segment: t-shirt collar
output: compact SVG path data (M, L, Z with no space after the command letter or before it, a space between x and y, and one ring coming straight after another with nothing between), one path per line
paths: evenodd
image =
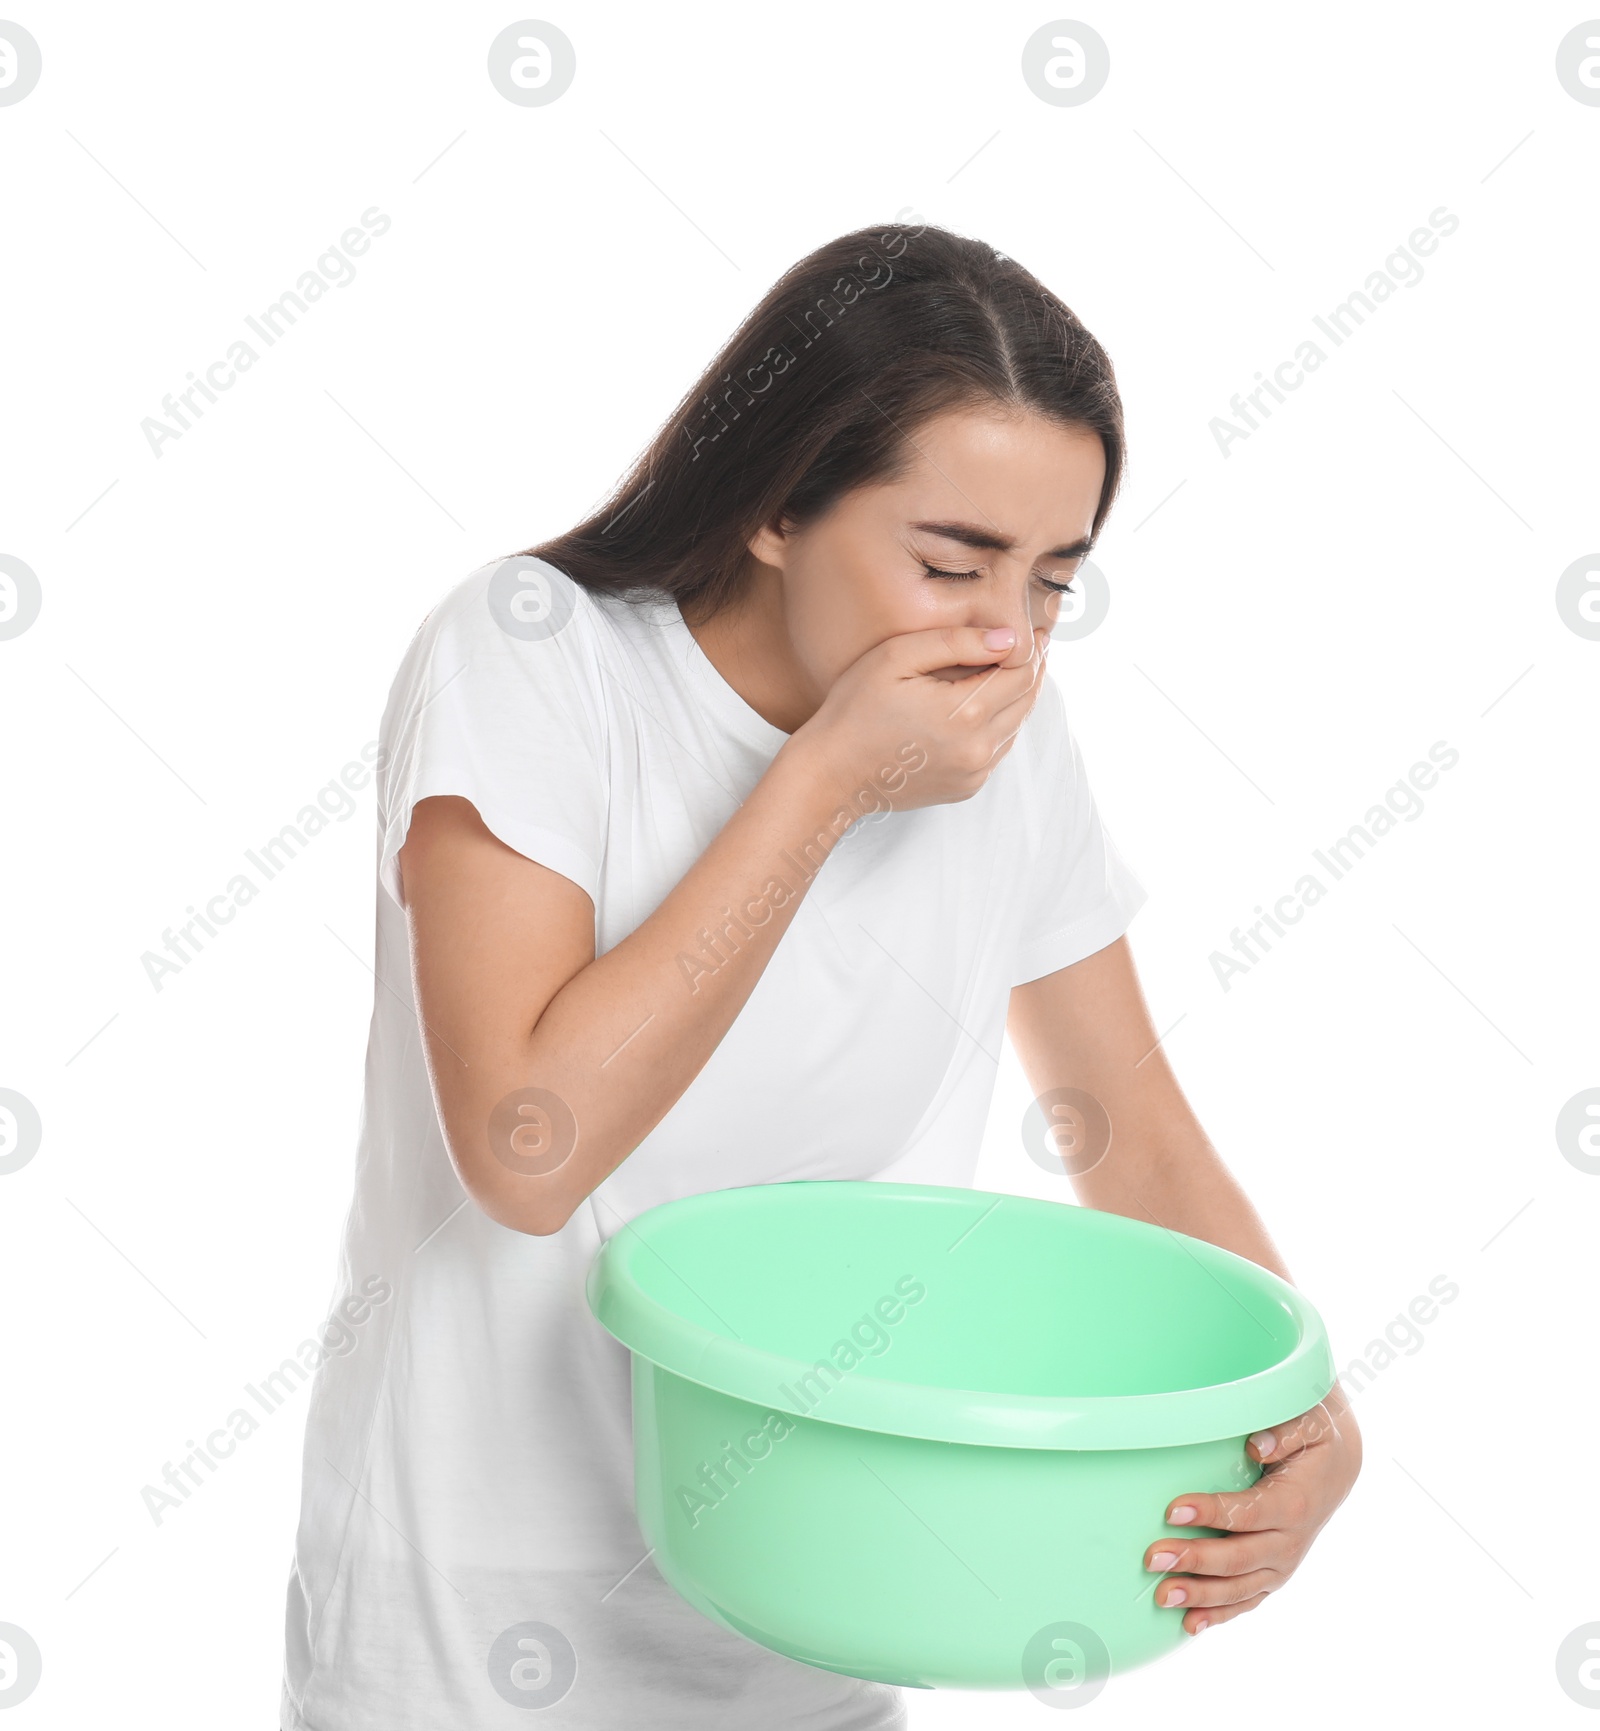
M686 669L709 707L736 735L756 749L773 755L792 736L766 720L727 681L701 647L683 618L675 599L669 597L662 610L662 617L682 643L680 651Z

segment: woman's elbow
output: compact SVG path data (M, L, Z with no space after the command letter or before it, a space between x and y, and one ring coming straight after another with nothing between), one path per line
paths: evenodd
M567 1224L573 1210L555 1199L536 1195L507 1196L497 1190L486 1193L481 1189L467 1185L469 1198L483 1214L501 1226L531 1236L552 1236Z
M470 1201L488 1218L509 1229L533 1236L550 1236L562 1230L582 1199L574 1197L557 1182L558 1173L519 1173L490 1166L490 1159L465 1160L452 1149L452 1163Z

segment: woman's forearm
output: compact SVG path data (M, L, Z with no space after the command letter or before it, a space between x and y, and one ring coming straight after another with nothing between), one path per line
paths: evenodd
M1153 1023L1125 935L1091 956L1013 990L1007 1030L1037 1099L1048 1102L1062 1090L1082 1091L1094 1100L1111 1139L1090 1165L1072 1175L1075 1192L1085 1205L1143 1220L1217 1244L1288 1279L1288 1272L1256 1211L1214 1148L1180 1086Z
M1139 1219L1218 1245L1263 1266L1287 1280L1292 1279L1250 1200L1222 1160L1192 1113L1170 1113L1160 1129L1142 1133L1134 1127L1123 1125L1104 1161L1074 1181L1076 1193L1085 1205Z
M538 1234L557 1230L581 1202L638 1146L700 1073L753 991L818 871L860 806L841 806L835 783L814 754L790 744L783 746L755 788L660 905L619 943L576 973L545 1006L521 1049L454 1077L449 1118L464 1126L463 1143L488 1121L491 1140L507 1128L490 1120L510 1092L530 1085L557 1097L571 1117L553 1170L531 1177L506 1165L477 1161L476 1200L501 1223Z

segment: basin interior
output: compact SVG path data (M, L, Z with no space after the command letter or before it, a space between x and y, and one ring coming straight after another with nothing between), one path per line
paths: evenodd
M649 1249L629 1259L642 1294L717 1336L809 1365L832 1357L843 1340L861 1356L854 1376L941 1388L1047 1397L1106 1397L1163 1393L1235 1382L1287 1359L1299 1340L1299 1323L1280 1297L1252 1279L1256 1266L1193 1238L1128 1218L1080 1207L974 1191L866 1182L796 1182L725 1190L665 1208L643 1237Z

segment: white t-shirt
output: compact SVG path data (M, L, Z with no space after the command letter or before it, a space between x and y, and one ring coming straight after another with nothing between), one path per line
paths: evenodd
M1099 820L1057 686L1048 680L1013 746L972 799L860 819L824 861L743 1010L690 1088L557 1234L528 1236L494 1223L466 1197L444 1145L423 1060L395 862L417 800L464 795L503 842L579 884L595 902L597 955L641 924L710 844L788 737L753 710L714 669L669 597L641 605L590 593L542 560L484 565L453 588L421 624L398 670L381 727L375 989L355 1178L334 1303L350 1342L320 1365L307 1417L301 1516L288 1592L283 1731L471 1731L529 1723L514 1708L543 1707L548 1724L588 1731L647 1724L654 1731L862 1731L905 1724L901 1691L797 1663L715 1623L682 1601L650 1561L634 1514L629 1352L591 1317L583 1287L594 1253L619 1226L667 1199L751 1183L849 1178L970 1186L991 1097L1011 987L1079 960L1116 940L1146 897Z

